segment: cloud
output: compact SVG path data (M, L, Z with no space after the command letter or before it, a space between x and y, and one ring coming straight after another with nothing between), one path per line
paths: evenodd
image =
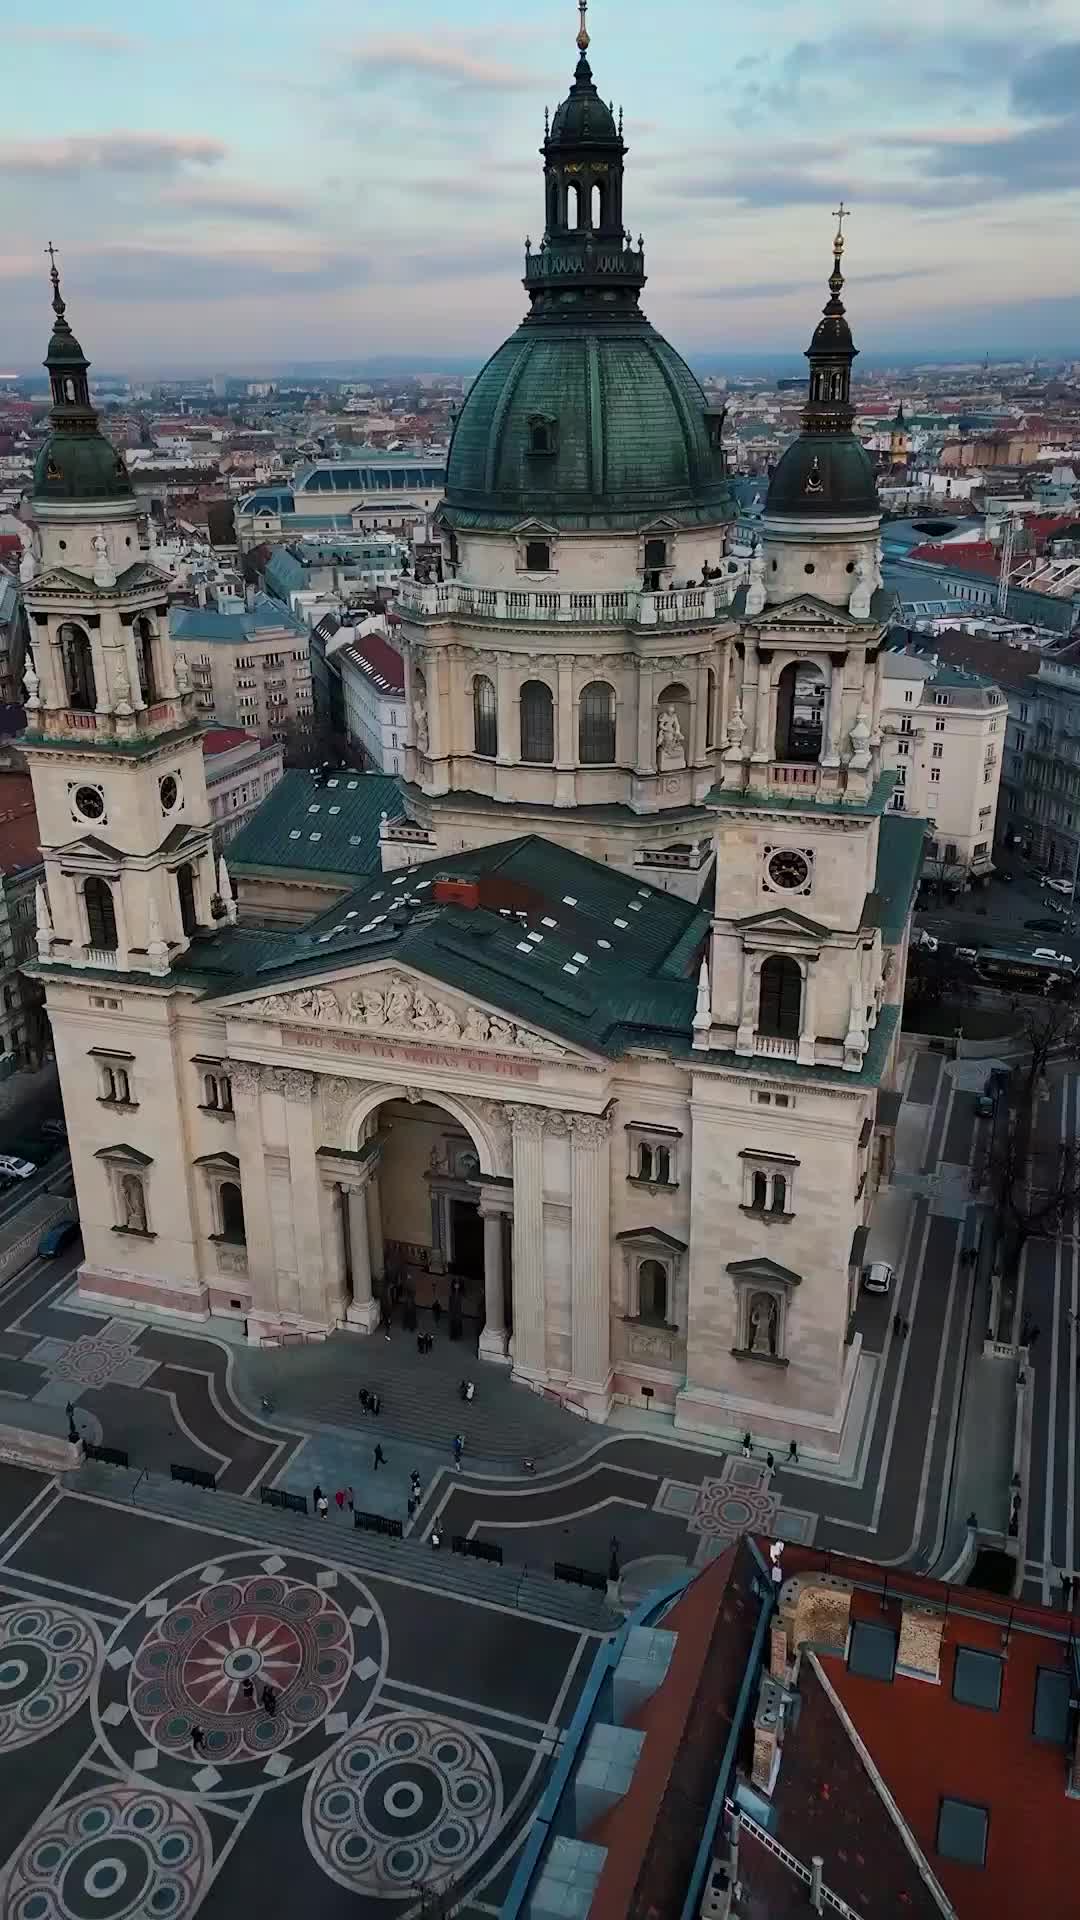
M69 268L64 288L70 302L85 294L107 300L188 301L235 301L237 297L338 294L371 283L375 276L372 262L366 256L350 253L299 252L291 248L274 250L202 250L132 245L104 245Z
M522 91L536 87L538 78L535 70L491 57L484 49L487 43L466 35L446 33L428 36L417 34L379 34L350 44L348 55L352 77L359 85L375 86L387 79L416 79L428 83L442 81L458 91L471 90Z
M1075 112L1080 93L1080 39L1057 45L1026 60L1013 75L1011 92L1014 104L1020 111L1042 116L1069 116Z
M308 208L299 200L241 183L223 183L205 186L195 184L163 189L156 204L159 209L180 214L190 214L210 220L221 219L287 224L305 224L311 217Z
M5 28L5 41L7 45L39 45L55 47L69 46L85 51L116 54L124 54L136 51L143 44L142 37L91 26L64 25L40 26L17 26Z
M77 177L85 172L111 172L144 175L176 174L188 166L215 166L223 160L227 148L219 141L200 136L160 135L135 131L116 131L107 133L47 139L0 142L0 170L29 177Z
M820 292L823 300L828 296L824 270L820 279L784 279L743 282L729 286L684 289L682 297L697 300L727 302L805 295ZM862 289L872 284L910 281L921 276L918 269L898 269L856 274L848 284L849 293L854 288Z

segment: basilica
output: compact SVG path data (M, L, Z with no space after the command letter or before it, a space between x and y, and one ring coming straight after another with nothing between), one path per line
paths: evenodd
M525 249L526 319L481 370L456 421L440 518L441 578L405 582L401 597L409 729L401 808L383 821L377 865L357 852L346 890L299 925L269 924L215 856L190 666L170 641L166 581L145 556L129 473L101 431L54 265L50 435L36 468L24 596L31 625L26 740L45 861L36 940L67 1115L85 1251L77 1281L87 1298L194 1322L242 1321L251 1343L369 1337L390 1279L421 1301L452 1296L479 1358L595 1422L627 1404L668 1417L676 1430L766 1436L836 1454L862 1362L853 1308L871 1207L890 1170L899 1016L923 825L890 807L892 778L881 770L881 649L890 602L881 586L875 470L852 430L852 337L843 302L842 230L812 344L803 431L776 466L750 567L727 552L733 513L718 410L642 310L645 252L625 226L623 128L594 85L583 24L572 88L544 129L542 241ZM342 821L365 777L327 777L291 830L290 866Z

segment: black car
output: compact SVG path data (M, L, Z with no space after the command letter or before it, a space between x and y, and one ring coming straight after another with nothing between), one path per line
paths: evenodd
M1024 925L1025 929L1041 932L1059 933L1061 929L1059 921L1042 918L1025 920Z

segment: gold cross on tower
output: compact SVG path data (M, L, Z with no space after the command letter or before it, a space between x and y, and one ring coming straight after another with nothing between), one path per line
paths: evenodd
M846 207L842 199L837 210L833 210L833 216L838 222L837 231L834 241L834 250L838 256L844 249L843 226L844 219L851 217L851 209Z

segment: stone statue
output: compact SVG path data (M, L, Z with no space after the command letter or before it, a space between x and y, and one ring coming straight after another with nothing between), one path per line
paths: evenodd
M461 1037L461 1025L452 1007L441 1001L436 1001L435 1006L438 1033L442 1037L450 1039L457 1039Z
M99 528L92 541L92 547L95 557L95 563L92 576L95 585L104 589L110 589L116 586L116 575L109 556L108 547L103 530Z
M750 1339L750 1352L776 1356L777 1351L779 1320L778 1301L771 1295L760 1293L754 1295L751 1302L749 1319Z
M883 549L880 536L875 545L873 561L872 578L872 587L875 591L883 586Z
M685 742L679 717L674 707L668 706L659 711L657 726L657 750L659 771L670 771L685 768L686 764Z
M849 611L854 619L869 619L871 599L875 584L874 576L875 566L874 557L864 548L859 554L856 563L856 575L849 601Z
M750 617L756 616L764 610L766 602L765 581L765 559L760 543L755 544L749 563L748 576L748 585L745 609L746 615Z
M513 1046L515 1041L515 1034L513 1025L499 1018L491 1018L488 1036L492 1042L506 1046Z
M856 770L867 768L870 762L870 714L867 706L860 706L855 724L852 728L850 738L851 755L849 765Z
M24 679L26 694L26 706L33 708L40 705L39 692L40 680L37 672L33 653L31 649L27 648L24 672Z
M448 1158L445 1150L436 1143L432 1147L429 1159L429 1172L433 1174L445 1174L448 1170Z
M376 988L366 987L361 990L363 1017L368 1026L378 1028L386 1023L386 1004L384 992Z
M20 562L19 571L19 581L24 585L32 584L36 571L36 562L32 540L27 534Z
M426 702L422 697L418 696L413 703L413 712L416 735L416 743L418 751L423 755L428 755L430 744L428 714Z
M175 656L174 665L174 674L176 687L179 694L184 695L191 691L190 672L187 659L184 654L180 653Z
M121 656L116 663L113 674L113 689L115 697L115 709L118 714L129 714L131 710L131 685L125 660Z
M413 1024L416 1029L423 1032L433 1032L437 1024L437 1019L435 1003L425 992L418 991L415 996L413 1010Z
M391 985L386 995L385 1013L386 1023L392 1027L406 1027L410 1024L413 1008L413 991L404 980L395 980Z
M124 1217L123 1224L127 1230L142 1233L147 1232L147 1220L144 1190L141 1178L137 1174L125 1173L121 1180L121 1194Z
M733 758L740 758L743 741L747 730L740 696L736 701L729 719L727 734L727 752Z
M488 1039L490 1035L490 1022L488 1016L481 1010L471 1006L467 1011L463 1034L463 1038L468 1041L483 1041Z
M297 1007L302 1014L315 1019L329 1018L334 1019L340 1018L340 1010L336 997L332 991L311 989L303 992L297 996Z

